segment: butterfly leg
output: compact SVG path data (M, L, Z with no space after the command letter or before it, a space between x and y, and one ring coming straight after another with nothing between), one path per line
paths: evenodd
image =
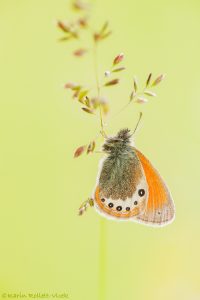
M94 206L94 200L92 198L88 198L87 200L82 203L79 209L79 215L81 215L86 211L89 206L91 207Z

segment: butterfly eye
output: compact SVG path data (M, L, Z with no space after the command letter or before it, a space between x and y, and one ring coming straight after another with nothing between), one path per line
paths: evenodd
M144 196L145 192L145 190L144 189L140 189L138 192L138 193L140 197Z

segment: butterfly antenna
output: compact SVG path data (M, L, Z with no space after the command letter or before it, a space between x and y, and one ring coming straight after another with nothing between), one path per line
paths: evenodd
M142 116L142 112L140 112L139 118L134 130L132 135L134 135L137 130L141 120Z

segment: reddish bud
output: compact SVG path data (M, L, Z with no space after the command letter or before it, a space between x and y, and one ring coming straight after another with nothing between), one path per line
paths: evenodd
M60 20L59 22L58 20L57 25L60 29L66 33L69 33L70 31L69 27L62 22Z
M85 144L84 146L82 146L76 149L75 153L74 154L74 158L76 158L83 154L86 149L86 148Z
M119 83L119 79L114 79L104 84L104 86L111 86L115 85Z
M113 65L119 64L123 59L124 58L124 54L122 53L117 56L115 58L113 62Z
M94 36L94 40L97 41L100 39L100 35L97 33L95 33Z
M76 85L76 84L72 82L69 82L65 84L64 87L64 88L69 89L73 89Z
M78 21L78 23L80 26L84 28L87 27L88 23L86 18L80 18Z
M76 50L72 53L76 56L79 57L80 57L84 55L87 51L86 49L81 48Z

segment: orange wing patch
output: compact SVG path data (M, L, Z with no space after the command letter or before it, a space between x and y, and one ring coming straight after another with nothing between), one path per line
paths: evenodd
M141 152L134 148L134 150L138 156L143 168L146 178L148 186L149 191L149 195L146 208L143 214L140 215L136 218L140 221L145 223L162 225L168 223L173 220L175 212L174 204L169 191L166 185L156 169L152 165L150 162Z

